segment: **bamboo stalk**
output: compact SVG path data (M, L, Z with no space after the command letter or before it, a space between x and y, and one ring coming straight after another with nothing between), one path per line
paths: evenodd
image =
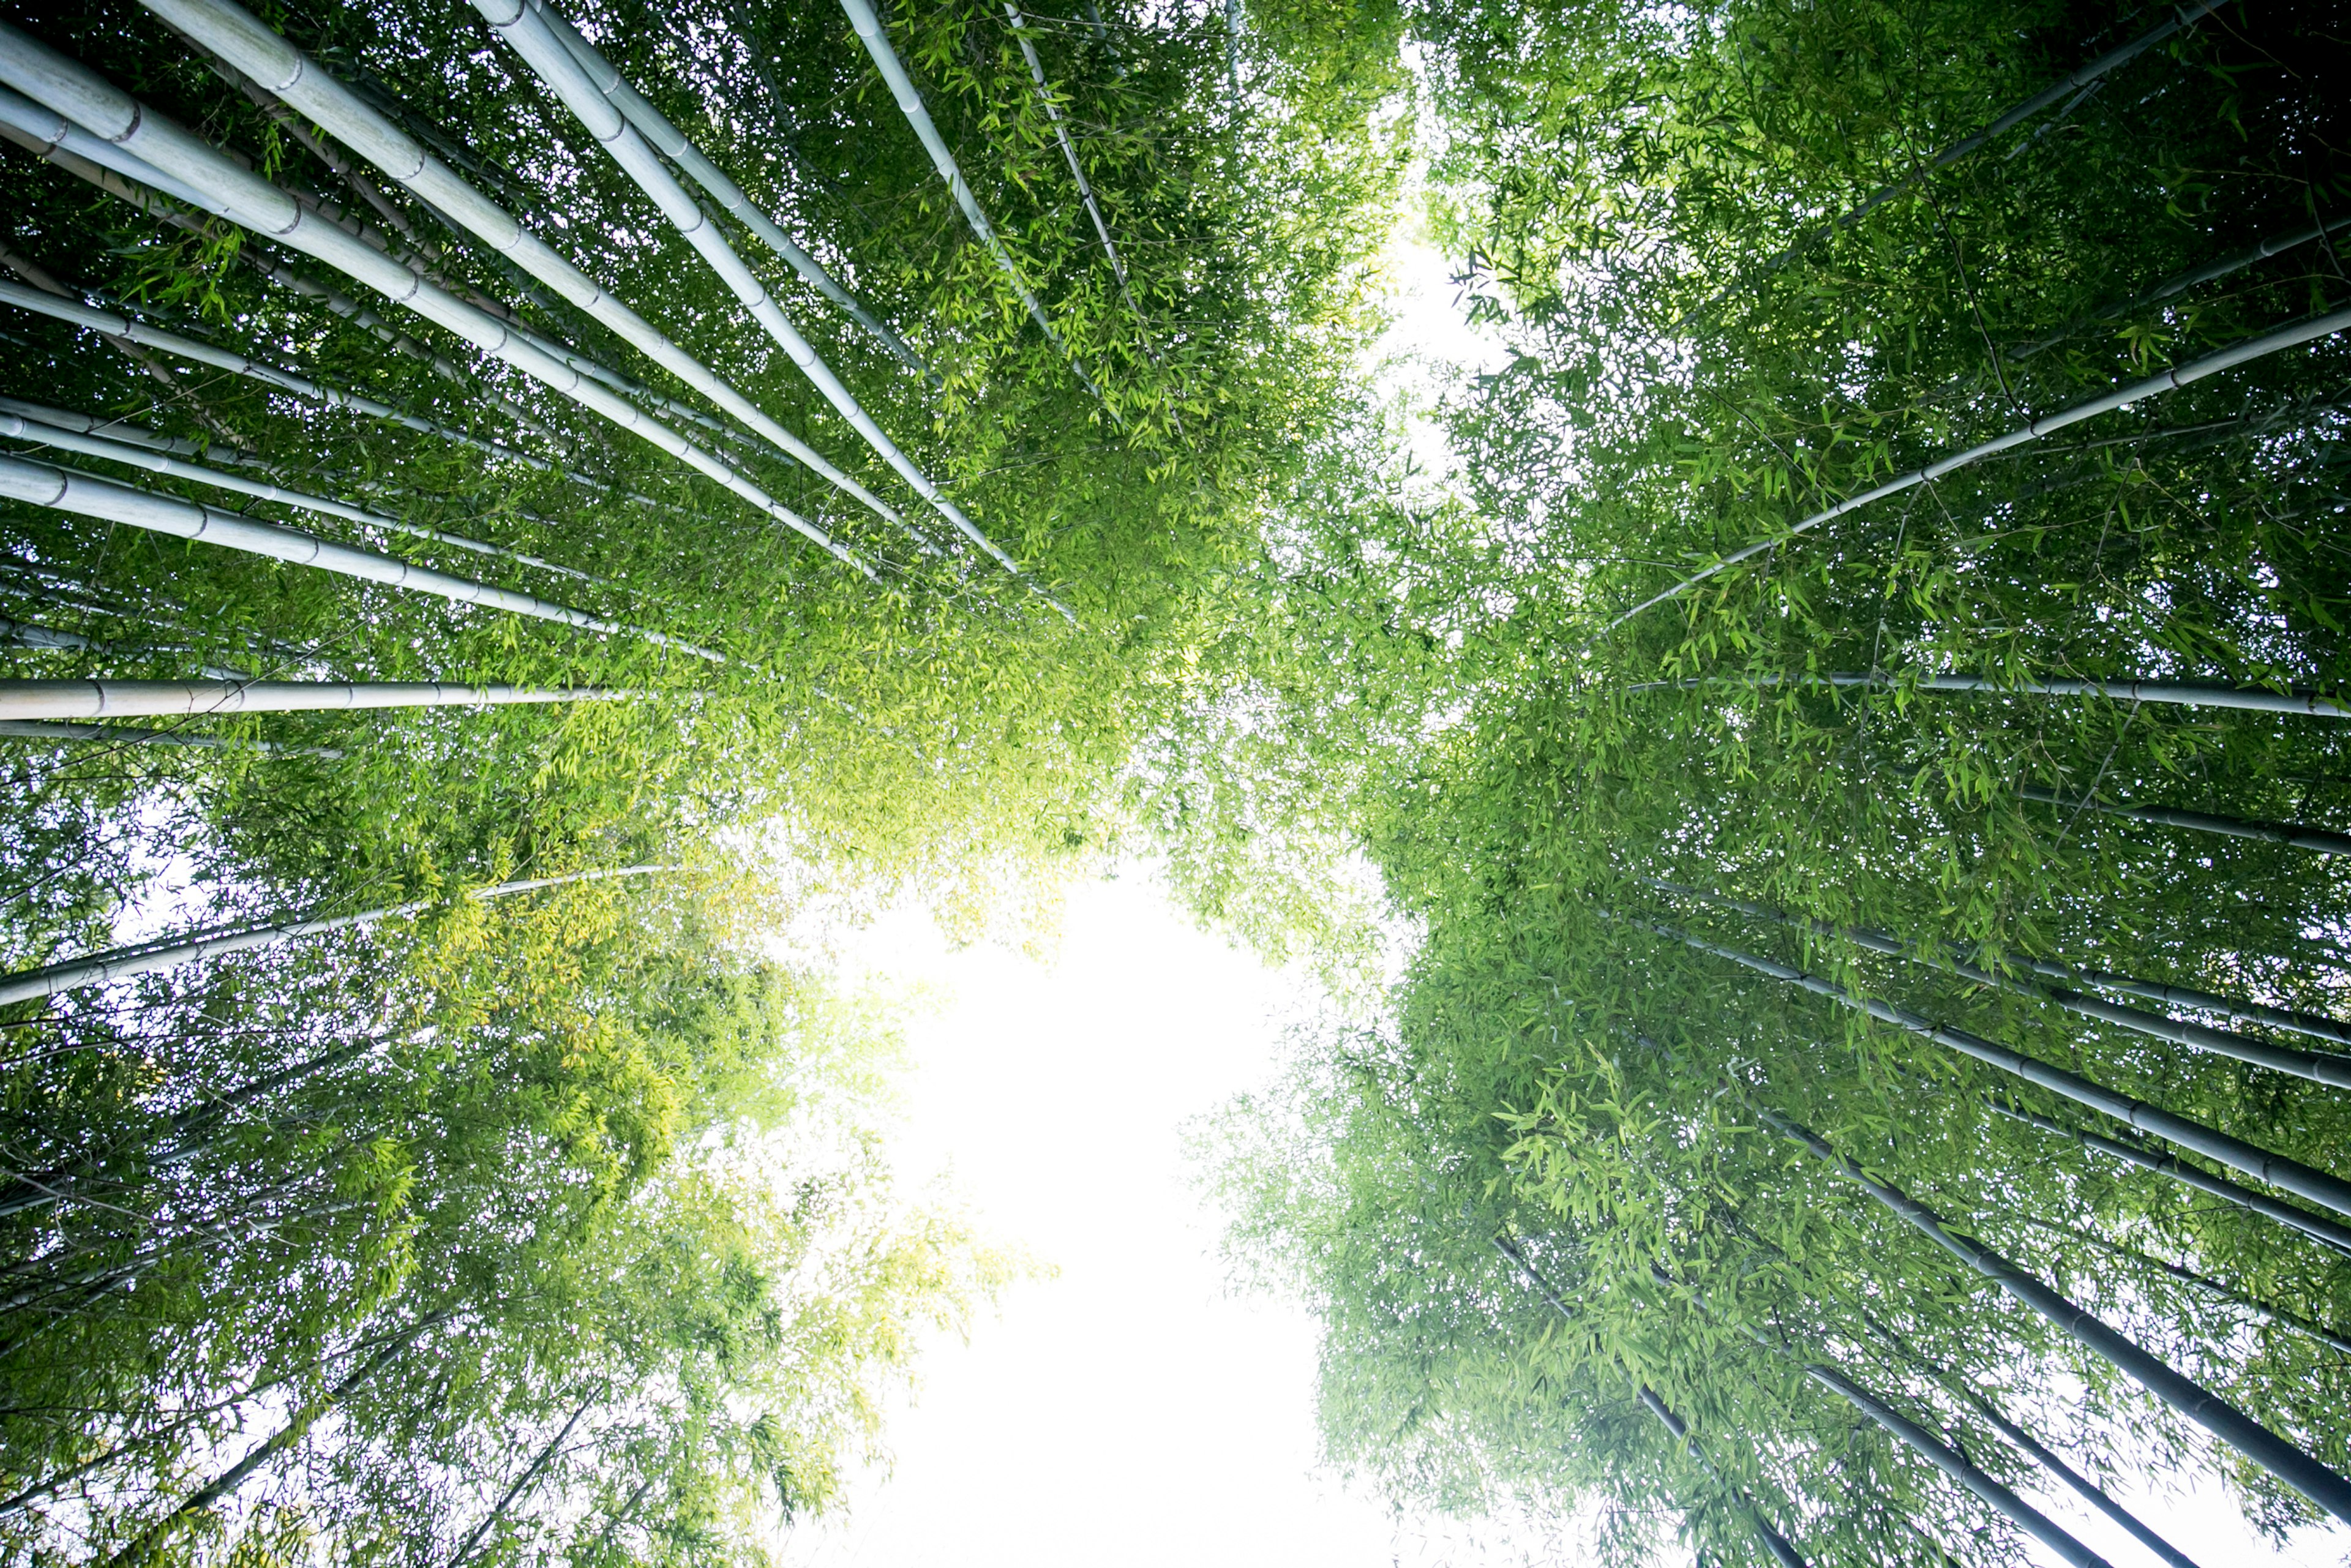
M1685 1424L1645 1382L1638 1387L1640 1400L1706 1471L1732 1492L1769 1555L1782 1568L1810 1568L1792 1542L1765 1520L1752 1498L1720 1475L1698 1448ZM1489 1238L1495 1249L1562 1319L1573 1320L1576 1314L1512 1239L1499 1232Z
M1771 674L1735 678L1697 677L1676 681L1637 683L1622 688L1625 694L1694 689L1719 683L1767 690L1784 685L1819 684L1835 689L1892 689L2015 695L2089 695L2124 702L2223 708L2330 717L2351 717L2351 703L2304 690L2281 693L2265 688L2189 683L2126 680L1995 678L1953 674L1910 676L1885 673L1830 672L1787 677ZM2351 311L2346 311L2346 325L2351 325Z
M1099 388L1050 321L1042 306L982 209L897 55L869 0L841 0L843 8L893 96L966 218L1049 341L1061 352L1078 381L1116 423L1123 424Z
M2019 792L2025 799L2074 810L2087 809L2116 816L2195 831L2273 842L2330 854L2351 855L2351 835L2294 823L2269 823L2172 808L2136 806L2070 798L2032 786L2022 786Z
M2084 1242L2112 1256L2141 1265L2249 1311L2263 1320L2351 1356L2351 1336L2278 1305L2260 1300L2191 1270L2090 1233L2011 1210L2007 1217L2021 1223Z
M2233 1206L2278 1222L2346 1256L2351 1258L2351 1228L2322 1216L2310 1214L2260 1192L2214 1176L2173 1156L2145 1149L2083 1129L2073 1127L1994 1098L1986 1102L1996 1113L2071 1141L2078 1145L2169 1176L2180 1184L2218 1197Z
M97 742L166 746L212 749L249 749L267 754L306 755L338 760L347 754L335 747L288 745L266 741L120 726L107 726L31 719L0 719L0 737L55 742Z
M2112 1568L2105 1559L1956 1450L1833 1367L1822 1364L1799 1364L1807 1376L1843 1397L1885 1430L2075 1568ZM1758 1335L1758 1342L1772 1348Z
M413 194L594 319L793 460L799 462L889 522L903 523L901 515L571 263L363 99L232 0L141 0L147 6L332 134ZM571 350L552 351L550 355L584 370Z
M1785 543L1845 514L2097 415L2120 409L2253 360L2325 337L2351 326L2351 309L2341 309L2248 339L2186 365L2166 371L2027 423L2022 427L1896 477L1808 516L1775 537L1745 546L1616 616L1600 633L1603 639L1646 610L1678 597L1734 565Z
M481 438L369 397L320 382L233 350L147 325L133 319L0 279L0 301L115 339L213 367L268 386L279 392L394 423L413 431L449 441L547 473L558 473L577 483L603 492L611 486L583 473L569 469L530 453Z
M2351 1521L2351 1482L2296 1445L2275 1435L2216 1394L2189 1379L2051 1287L1980 1242L1950 1230L1941 1217L1890 1183L1873 1178L1810 1130L1769 1108L1758 1113L1773 1130L1801 1145L1922 1235L2103 1359L2127 1374L2175 1411L2199 1425L2336 1518Z
M25 680L0 682L0 719L68 719L128 716L193 716L241 712L340 711L413 706L465 706L623 699L642 694L598 687L530 688L502 685L474 685L449 683L208 681Z
M725 663L725 656L681 639L410 563L198 503L131 487L83 472L0 455L0 496L336 573L344 576L607 634L637 636L712 662Z
M723 210L788 262L793 271L860 325L895 357L924 377L932 374L928 364L867 307L850 294L817 260L782 231L736 183L613 68L605 57L557 12L537 5L559 38L614 106L649 141L720 204Z
M2072 1072L1966 1031L1938 1024L1917 1013L1856 994L1788 966L1707 941L1668 926L1633 922L1647 929L1832 1000L1955 1051L2339 1214L2351 1216L2351 1183L2111 1090Z
M2041 352L2085 327L2142 308L2206 282L2211 281L2321 238L2351 225L2351 214L2262 240L2250 249L2219 261L2179 272L2135 297L2081 318L2043 339L2006 352L2011 361L2021 361Z
M338 227L306 213L299 204L171 120L14 27L0 23L0 80L204 194L209 210L279 244L321 261L685 463L871 578L872 568L733 467L633 405L520 340L504 323L400 267Z
M588 575L507 548L406 522L342 502L223 472L162 453L121 436L86 434L37 416L0 408L0 434L145 469L352 523L428 540L470 552L584 580Z
M1701 1454L1686 1424L1646 1382L1637 1389L1641 1404L1664 1426L1669 1434L1710 1474L1715 1469ZM1790 1541L1761 1518L1742 1492L1740 1499L1750 1513L1749 1523L1767 1552L1781 1568L1810 1568L1808 1563Z
M881 428L801 334L738 256L716 226L672 175L653 146L613 105L599 80L618 84L619 78L598 56L592 66L564 41L569 29L551 10L519 0L475 0L475 7L645 193L832 406L911 487L968 538L1018 579L1019 566L993 543Z
M2288 1048L2249 1036L2116 1004L2074 990L2043 985L1989 971L1951 956L1922 952L1882 932L1798 917L1752 902L1645 877L1649 885L1701 902L1733 908L1746 914L1953 974L1976 985L2045 1001L2077 1015L2123 1027L2150 1037L2208 1051L2337 1088L2351 1088L2351 1056ZM2059 966L2033 964L2035 972L2072 977Z
M48 996L84 986L111 982L182 967L190 963L276 945L294 938L371 925L387 920L410 917L433 907L433 901L415 902L340 915L198 933L172 942L120 948L0 977L0 1006ZM676 869L666 864L647 864L514 881L466 892L474 899L490 899L581 882L653 874ZM455 701L548 700L528 695L517 698L461 696ZM429 689L465 692L513 690L509 688L437 687ZM0 704L8 700L10 687L25 683L0 683ZM251 711L279 711L253 705L246 705ZM398 706L357 703L347 706Z
M1158 354L1149 337L1148 321L1133 295L1127 269L1115 246L1109 227L1076 152L1059 106L1055 100L1037 49L1029 37L1027 21L1014 0L1003 0L1004 11L1031 75L1039 97L1083 204L1096 231L1126 303L1144 329L1144 346L1155 362Z

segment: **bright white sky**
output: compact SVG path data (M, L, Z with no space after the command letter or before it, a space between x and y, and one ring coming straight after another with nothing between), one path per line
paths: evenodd
M1056 956L1042 963L991 945L950 952L923 916L893 915L854 941L848 956L894 989L919 985L936 1000L908 1030L912 1069L898 1164L914 1182L945 1172L988 1236L1058 1268L1058 1276L1017 1286L969 1341L931 1346L915 1403L892 1414L893 1472L863 1477L843 1518L799 1529L784 1553L789 1568L1464 1568L1516 1560L1504 1531L1489 1554L1461 1531L1402 1521L1315 1467L1312 1322L1286 1304L1228 1294L1208 1217L1181 1157L1182 1124L1274 1075L1282 1026L1313 1005L1303 979L1274 973L1189 923L1145 872L1075 891ZM1425 403L1445 365L1491 366L1497 350L1460 321L1447 263L1408 225L1391 246L1388 272L1397 319L1378 374ZM2318 1568L2351 1561L2344 1532L2314 1532L2281 1558L2252 1535L2217 1489L2174 1500L2123 1500L2204 1568ZM2160 1560L2067 1495L2032 1500L2118 1568L2163 1568ZM1441 476L1451 465L1436 428L1420 420L1413 434L1423 467Z
M925 1352L917 1399L890 1417L894 1470L862 1478L842 1519L799 1528L784 1552L789 1568L1457 1568L1513 1561L1507 1550L1486 1557L1458 1531L1391 1521L1379 1505L1316 1469L1311 1410L1314 1344L1311 1322L1284 1304L1227 1293L1214 1238L1181 1155L1182 1124L1273 1075L1283 1026L1311 1003L1303 980L1272 972L1192 925L1145 872L1076 889L1050 962L987 945L950 952L925 916L896 915L855 939L848 957L893 988L921 986L933 998L907 1030L911 1069L897 1160L910 1180L946 1174L987 1235L1059 1268L1059 1275L1016 1286L965 1343L942 1339ZM2344 1562L2344 1535L2314 1536L2283 1559L2254 1540L2227 1500L2211 1490L2176 1500L2125 1500L2204 1568L2319 1567ZM2067 1497L2035 1500L2119 1568L2162 1568L2158 1559Z

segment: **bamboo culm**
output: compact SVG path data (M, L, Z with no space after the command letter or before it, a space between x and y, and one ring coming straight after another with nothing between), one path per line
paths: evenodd
M1806 1375L1841 1396L1949 1478L1958 1482L2074 1568L2113 1568L2103 1558L1946 1443L1900 1414L1834 1368L1821 1364L1800 1364ZM1774 1348L1758 1334L1758 1343Z
M2351 1521L2351 1483L2294 1443L2278 1437L2217 1395L2191 1380L1984 1244L1951 1231L1939 1216L1891 1184L1873 1178L1812 1131L1768 1108L1759 1113L1768 1126L1802 1145L1923 1236L2101 1357L2127 1374L2175 1411L2199 1425L2336 1518Z
M670 636L409 563L198 503L139 489L76 470L0 456L0 497L326 570L336 574L607 634L637 636L711 662L725 662L724 655Z
M247 712L344 711L421 706L475 706L624 699L641 694L596 687L541 688L444 683L236 682L59 679L0 681L0 720L46 720L130 716L200 716Z
M2194 1270L2074 1228L2011 1211L2006 1218L2051 1233L2064 1236L2248 1310L2262 1320L2351 1356L2351 1336L2273 1302L2262 1301Z
M200 42L350 147L424 204L606 328L773 446L894 525L900 515L575 266L350 89L231 0L147 0L150 10ZM543 352L603 381L619 380L601 366L589 372L581 356L525 333Z
M535 5L602 92L650 142L718 203L724 211L784 259L799 277L855 321L907 367L928 378L931 367L891 328L845 289L813 256L797 244L752 201L743 190L611 66L607 59L558 13Z
M2250 249L2219 261L2178 273L2127 300L2103 308L2034 342L2008 350L2006 358L2019 362L2041 352L2084 328L2140 309L2206 282L2210 282L2333 234L2351 225L2351 214L2266 238Z
M2346 1217L2351 1217L2351 1183L2108 1089L2072 1072L1966 1031L1938 1024L1925 1016L1844 990L1834 984L1777 962L1704 940L1668 926L1644 925L1646 929L1792 985L1945 1046L2098 1112Z
M2081 1016L2126 1028L2145 1035L2277 1071L2332 1087L2351 1089L2351 1057L2279 1046L2262 1040L2110 1002L2073 990L2043 985L1989 971L1951 956L1923 952L1884 933L1802 918L1748 901L1652 879L1643 879L1650 885L1702 902L1734 908L1751 915L1953 974L1976 985L2043 1000ZM2072 978L2060 966L2033 963L2024 966L2040 974Z
M626 174L648 195L752 316L866 443L919 495L969 539L1018 579L1020 570L891 439L810 344L698 204L670 172L651 142L615 108L603 83L620 84L618 74L581 40L576 50L569 40L578 37L551 9L520 0L474 0L477 10L604 148Z
M1052 93L1040 57L1029 35L1028 24L1014 0L1003 0L1006 16L1029 70L1039 96L1083 204L1092 223L1130 311L1145 329L1145 346L1156 360L1156 350L1149 343L1146 319L1133 295L1127 270L1117 251L1108 225L1068 132L1065 120Z
M576 483L601 491L611 488L601 481L530 453L476 436L360 394L343 390L183 335L157 329L132 319L0 279L0 302L92 330L105 336L227 371L294 396L394 423L413 431L445 440L545 473L559 473Z
M1616 616L1602 630L1603 638L1648 609L1679 597L1732 566L1791 541L1818 527L1886 497L1897 494L2097 415L2115 411L2259 358L2315 340L2351 327L2351 309L2342 309L2285 326L2231 346L2189 364L2166 371L2059 412L2032 421L2015 430L1900 476L1806 517L1776 536L1745 546ZM2336 716L2351 715L2351 709L2336 707ZM2053 689L2070 683L2051 683Z
M2009 1418L1994 1401L1977 1391L1965 1377L1956 1377L1920 1356L1903 1343L1900 1335L1864 1311L1872 1327L1907 1357L1920 1364L1944 1389L1954 1394L2050 1473L2174 1568L2201 1568L2024 1427Z
M211 749L246 749L266 754L310 756L338 760L347 755L341 748L281 744L264 740L179 732L125 726L109 726L27 719L0 719L0 737L57 743L90 743L152 745Z
M1917 165L1912 172L1884 187L1830 222L1820 225L1756 267L1737 287L1751 286L1784 267L1813 242L1837 230L1850 227L1931 173L1969 155L2011 130L2196 23L2220 5L2223 0L2193 0L2145 34L2090 61L1999 117L1984 129L1945 146ZM1732 291L1727 287L1685 319L1685 322L1702 315Z
M1793 1544L1764 1519L1752 1499L1733 1486L1732 1490L1766 1552L1782 1568L1811 1568ZM1565 1320L1577 1315L1516 1244L1499 1233L1490 1239L1497 1251L1531 1284L1551 1307ZM1687 1427L1646 1383L1638 1387L1641 1401L1686 1450L1712 1475L1714 1469L1698 1449Z
M2351 1257L2351 1228L2323 1216L2310 1214L2258 1191L2211 1175L2171 1155L2139 1147L2087 1130L2068 1126L2054 1119L1994 1100L1989 1103L1997 1113L2133 1165L2164 1174L2183 1185L2213 1196L2246 1211L2262 1215L2347 1257Z
M2076 811L2089 809L2106 814L2188 830L2267 841L2335 855L2351 855L2351 834L2292 823L2271 823L2166 807L2140 806L2071 798L2038 787L2023 786L2018 792L2025 799Z
M433 901L419 901L350 914L203 932L169 942L117 949L0 977L0 1006L47 996L84 986L105 983L173 968L202 960L268 946L295 938L371 925L381 922L413 916L433 907ZM491 899L582 882L655 874L676 868L661 864L647 864L514 881L466 892L469 897ZM0 683L0 701L4 701L7 683Z
M332 267L693 467L871 578L872 568L727 464L624 400L524 342L501 321L420 278L331 224L308 214L298 203L175 123L13 26L0 24L0 79L170 177L204 194L205 210Z
M1075 377L1116 423L1122 423L1092 377L1055 328L981 207L897 55L869 0L841 0L842 7L898 105L966 218L1049 341L1061 352Z
M1787 677L1768 674L1746 677L1695 677L1674 681L1639 683L1622 688L1626 694L1693 689L1716 685L1758 689L1815 684L1835 689L1892 689L2015 695L2096 696L2120 702L2214 707L2327 717L2351 717L2351 704L2308 691L2277 692L2267 688L2221 685L2216 684L2113 680L1993 678L1952 674L1908 676L1895 673L1827 672ZM2351 325L2351 311L2345 312L2346 323Z
M468 552L582 579L587 575L504 547L409 523L346 503L226 473L153 450L130 438L131 426L120 435L96 435L51 420L10 410L0 410L0 434L125 465L363 526L442 544ZM90 427L99 426L98 420L83 420Z

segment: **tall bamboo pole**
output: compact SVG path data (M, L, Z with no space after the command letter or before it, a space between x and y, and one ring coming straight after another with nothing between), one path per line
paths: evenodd
M1053 325L1000 237L980 207L968 183L929 114L922 98L898 57L870 0L841 0L843 8L900 109L962 213L1049 341L1061 352L1075 377L1116 423L1120 422L1103 394Z
M1766 1552L1782 1568L1810 1568L1808 1563L1790 1541L1765 1519L1751 1497L1720 1476L1704 1457L1685 1424L1645 1382L1637 1391L1642 1403L1667 1428L1673 1437L1710 1474L1729 1487ZM1562 1319L1573 1319L1576 1314L1515 1242L1499 1232L1490 1238L1493 1247Z
M2041 985L1968 963L1950 954L1919 950L1884 933L1862 927L1846 927L1792 915L1752 902L1645 877L1649 885L1704 903L1733 908L1746 914L1953 974L1976 985L2049 1002L2079 1016L2123 1027L2147 1036L2287 1073L2332 1087L2351 1088L2351 1056L2283 1047L2267 1040L2117 1004L2067 988ZM2024 966L2040 974L2072 977L2059 966L2031 963ZM2210 1003L2221 1000L2194 992Z
M713 662L726 663L724 655L668 634L616 622L528 595L484 584L198 503L129 486L85 472L0 455L0 497L326 570L340 575L608 634L635 636Z
M303 936L326 934L413 916L434 906L432 901L414 902L350 914L203 932L172 941L120 948L0 977L0 1006L162 971L203 960L265 947ZM491 899L582 882L648 875L676 869L665 864L646 864L512 881L466 892L471 898ZM5 701L5 687L14 683L0 683L0 701Z
M64 679L0 681L0 719L42 720L152 716L197 716L246 712L340 711L414 706L467 706L625 699L643 694L597 687L530 688L502 685L381 682L162 681Z
M2108 1562L1980 1469L1956 1449L1904 1416L1834 1367L1816 1363L1798 1363L1806 1375L1842 1397L1944 1474L1970 1491L2074 1568L2112 1568Z
M1014 0L1003 0L1003 8L1072 178L1118 282L1123 298L1143 329L1146 349L1156 360L1156 350L1151 344L1147 319L1134 297L1126 267L1117 249L1091 183L1082 168L1023 16Z
M162 115L11 26L0 23L0 80L201 194L212 211L266 237L320 260L685 463L869 577L872 569L729 465L620 397L526 343L500 320L419 277L333 225L308 214L298 202Z
M622 339L749 430L893 524L904 521L898 513L585 273L366 100L232 0L141 0L161 17L204 46L346 144L423 203ZM571 350L552 350L539 339L541 348L569 363L579 364Z
M1950 1049L2340 1214L2351 1217L2351 1182L2262 1149L2207 1126L2115 1092L2070 1071L1966 1031L1936 1023L1925 1016L1854 993L1786 965L1699 938L1671 927L1643 923L1643 927L1830 999Z
M1017 579L1020 570L889 437L795 327L717 228L670 172L650 142L622 115L598 84L598 74L565 44L553 12L520 0L475 0L475 6L647 195L833 407L918 495Z
M1808 516L1775 536L1741 548L1614 617L1602 632L1603 638L1653 606L1676 599L1732 566L1785 544L1823 524L1885 497L1941 477L1983 459L2037 440L2075 423L2176 389L2235 366L2325 337L2351 326L2351 309L2340 309L2243 340L2186 365L2168 370L2063 410L2031 421L2017 429L1889 480Z
M2283 1225L2347 1257L2351 1257L2351 1228L2324 1216L2311 1214L2252 1188L2213 1176L2174 1156L2077 1128L1994 1098L1988 1102L1994 1113L2065 1139L2080 1146L2166 1176L2186 1186Z
M86 429L12 409L0 409L0 434L197 483L348 522L416 538L476 554L584 580L588 575L501 546L413 524L340 501L227 473L158 451L136 438L140 428L115 422L107 435L89 433L102 422L67 414Z
M1837 230L1850 227L1934 172L1963 159L2011 130L2196 23L2220 5L2224 0L2189 0L2148 31L2079 68L2000 116L1982 130L1951 142L1915 164L1910 173L1886 185L1833 220L1819 225L1766 260L1684 318L1685 322L1700 317L1738 287L1751 286L1784 267L1812 244Z
M2351 717L2351 703L2300 689L2281 693L2267 688L2163 681L2009 678L1993 678L1958 674L1907 675L1886 672L1825 672L1786 677L1772 674L1736 677L1691 677L1679 680L1639 683L1622 688L1625 693L1696 689L1717 684L1761 689L1814 684L1836 689L1876 688L2016 695L2098 696L2119 702L2213 707L2327 717ZM2346 325L2351 325L2351 311L2344 312Z
M1950 1230L1942 1218L1891 1184L1871 1176L1810 1130L1775 1112L1763 1108L1758 1113L1774 1131L1800 1144L1904 1222L2103 1359L2127 1374L2175 1411L2199 1425L2336 1518L2351 1522L2351 1483L2294 1443L2278 1437L2213 1392L2201 1386L1984 1244Z
M2074 799L2030 785L2019 787L2022 798L2074 810L2087 810L2162 825L2282 844L2334 855L2351 855L2351 834L2292 823L2270 823L2168 807L2130 805L2089 799Z
M612 104L643 136L718 203L724 211L785 259L797 274L861 326L895 357L920 374L930 375L930 367L895 331L848 291L758 207L747 193L614 68L608 60L558 13L542 9L550 26Z
M530 453L481 438L369 397L324 383L211 343L159 329L131 318L0 279L0 301L141 347L222 370L287 393L333 407L342 407L547 473L559 473L579 484L600 490L611 488L602 482Z

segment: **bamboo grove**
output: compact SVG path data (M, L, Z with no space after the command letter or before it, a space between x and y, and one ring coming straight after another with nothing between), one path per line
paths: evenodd
M893 1046L886 1008L831 988L807 921L910 895L973 931L1129 832L1150 786L1129 759L1189 706L1253 600L1261 516L1306 473L1370 323L1361 304L1399 162L1362 94L1271 68L1239 99L1224 18L1108 5L1035 16L1011 6L277 5L166 0L1 17L0 381L0 763L10 786L0 826L0 1556L10 1562L729 1563L767 1561L792 1521L832 1505L926 1326L957 1325L1008 1268L946 1209L893 1187L877 1120Z
M1184 786L1227 822L1290 815L1346 825L1416 946L1378 1021L1313 1033L1284 1089L1236 1105L1208 1140L1239 1266L1320 1313L1328 1452L1406 1505L1572 1521L1598 1558L1773 1564L2192 1561L2129 1498L2199 1479L2270 1532L2351 1517L2351 1102L2345 494L2345 19L2338 6L1763 4L1403 5L1265 30L1268 47L1415 60L1433 219L1497 355L1443 400L1458 472L1333 521L1295 520L1277 556L1288 652L1253 696L1255 734L1311 736L1312 771L1196 773Z

